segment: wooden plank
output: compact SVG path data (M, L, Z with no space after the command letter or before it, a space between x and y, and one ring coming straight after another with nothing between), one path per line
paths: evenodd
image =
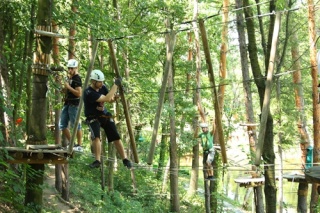
M26 149L29 150L45 149L49 149L51 150L56 149L60 149L62 148L61 145L57 144L54 144L50 145L26 145Z
M305 177L307 181L307 182L314 183L320 183L320 166L315 166L305 170Z
M304 183L306 183L307 182L304 174L298 173L290 173L286 174L283 174L283 179L286 179L291 182Z
M259 186L264 185L264 181L265 181L264 177L254 178L253 178L249 176L247 177L240 177L233 180L241 186L239 187L244 187L246 188L251 187L255 187Z
M12 160L7 160L8 163L13 164L67 164L68 162L68 160L66 159L40 159L42 160L36 159L10 159Z
M265 178L263 177L257 178L253 178L250 176L246 177L240 177L233 180L237 183L242 183L257 182L264 182Z
M41 149L33 150L16 147L0 147L0 150L6 151L8 154L8 156L6 160L8 163L15 164L64 164L68 163L68 159L70 156L67 150L59 149L60 150L55 150Z
M63 149L50 150L48 149L34 149L36 150L22 148L16 147L0 147L0 149L8 151L9 153L11 152L15 152L32 153L41 153L39 152L46 153L50 153L65 154L69 154L67 150Z
M240 187L244 187L247 188L252 187L256 187L264 185L264 183L262 182L253 182L249 183L240 183Z

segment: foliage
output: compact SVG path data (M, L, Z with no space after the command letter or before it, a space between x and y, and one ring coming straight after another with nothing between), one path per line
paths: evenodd
M91 41L88 37L100 39L98 55L94 67L102 69L107 78L106 84L112 85L114 75L109 58L108 39L112 39L116 48L116 55L122 76L126 76L125 69L130 73L124 80L127 100L130 104L130 113L133 125L144 124L141 132L145 140L138 143L138 152L142 165L146 160L151 138L154 119L158 104L159 94L162 83L163 68L165 64L165 37L167 30L165 21L170 20L172 28L177 34L173 59L175 108L170 110L166 102L160 119L163 123L169 120L170 112L175 109L178 149L180 157L191 152L193 141L192 129L186 130L187 126L192 126L192 120L198 112L193 102L195 90L195 60L187 61L187 54L190 48L194 53L194 39L189 44L188 33L193 33L191 22L193 14L193 6L187 0L171 1L156 0L118 1L117 9L110 1L93 0L89 1L74 1L77 8L76 12L71 11L71 0L65 1L54 1L52 18L58 25L58 34L67 35L71 25L76 24L76 57L80 62L80 75L85 77L90 58L89 46ZM10 136L19 142L17 146L23 146L27 123L16 127L14 122L17 116L27 120L27 83L27 69L32 67L32 55L27 54L29 35L33 30L32 22L34 18L31 12L35 0L5 0L0 2L0 16L3 30L1 35L0 58L1 71L5 70L9 79L2 84L1 108L8 116L11 121L9 130ZM86 164L91 160L91 156L84 155L70 161L71 177L71 197L77 198L74 202L89 211L102 212L107 208L119 212L128 209L139 213L141 209L157 212L168 208L169 202L168 195L161 193L160 183L155 180L153 170L143 166L135 171L140 193L134 194L128 180L129 172L120 166L115 175L115 192L107 193L99 187L99 170L88 170ZM280 98L277 100L276 85L272 88L270 109L275 121L274 134L283 133L281 145L287 149L299 145L300 138L295 126L300 113L295 108L293 92L292 73L291 51L284 44L286 39L296 32L300 43L300 52L302 83L307 124L307 128L312 136L312 100L308 36L306 10L302 7L290 12L292 28L286 34L286 25L285 18L282 19L277 55L284 53L284 63L277 68L278 72L274 78L280 86ZM246 122L242 79L235 19L235 12L231 5L230 12L227 63L228 76L225 80L219 79L221 31L221 1L200 1L199 6L199 17L204 18L216 82L226 85L223 112L223 125L227 146L231 146L228 140L239 128L239 123ZM23 169L12 167L3 161L1 154L0 191L0 202L12 202L17 210L21 210L22 196L14 193L24 193L24 183L16 180L23 179ZM206 62L201 51L201 89L202 105L211 120L214 116L212 90L207 73ZM250 83L253 95L254 120L259 124L261 111L257 91L251 74ZM60 38L59 45L61 65L65 67L68 55L68 40ZM262 2L261 7L263 23L262 27L267 34L270 15L268 3ZM183 207L201 211L202 200L198 197L191 201L182 198ZM54 89L60 88L49 74L47 100L52 104L55 97ZM263 45L259 34L257 44L260 62L264 65ZM284 1L277 1L277 10L289 10ZM246 140L240 149L249 156ZM125 130L124 114L121 110L120 117ZM188 170L181 170L179 175L189 175ZM159 149L155 150L155 161L159 158ZM47 104L54 109L60 108L61 104L54 106ZM3 132L0 132L0 141L4 140ZM258 17L253 17L258 27ZM256 15L256 7L251 7ZM32 53L35 44L31 44ZM186 80L189 73L191 80ZM283 17L290 13L285 11ZM6 127L1 123L1 127Z
M23 176L23 171L20 167L16 167L7 163L4 158L7 158L7 154L5 151L1 150L0 151L0 203L0 211L3 212L9 211L6 208L12 208L9 212L21 212L24 208L23 204L24 196L23 196L25 191L24 186L24 182L20 181ZM10 206L11 207L6 207L6 206Z
M160 179L160 181L155 178L155 174L147 166L139 165L133 171L135 178L137 188L137 192L134 191L132 187L132 181L130 177L130 171L123 167L122 163L118 162L119 164L114 175L114 191L110 192L106 189L102 191L101 184L101 173L100 169L91 169L87 166L93 158L87 154L78 154L70 162L69 168L70 180L70 193L71 203L86 212L105 212L107 208L108 212L152 212L159 213L164 211L164 209L169 209L170 204L167 192L161 192L162 184ZM182 209L188 210L192 209L195 211L202 211L203 205L203 200L199 196L188 199L184 198ZM180 186L181 190L181 197L185 197L186 192L183 187L187 183L189 175L184 172L181 172L181 182ZM108 178L108 173L105 168L105 178ZM109 162L105 161L105 166Z

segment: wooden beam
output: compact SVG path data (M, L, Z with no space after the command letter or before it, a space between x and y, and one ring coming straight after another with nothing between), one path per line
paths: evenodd
M70 152L68 153L73 153L74 142L76 137L79 122L83 106L83 98L80 98L80 102L79 103L75 121L73 128L70 142L68 151ZM90 75L94 66L94 62L97 54L98 46L99 43L96 39L93 44L92 56L88 67L84 84L84 87L87 87L89 83L90 77Z
M60 38L75 39L74 37L67 36L60 34L46 31L40 30L35 29L34 32L39 35L51 37Z
M132 128L131 120L126 99L125 98L124 92L122 87L120 85L119 90L119 91L122 103L124 110L125 116L128 132L130 138L130 142L133 155L135 163L139 163L138 155L137 152L136 147L135 140ZM118 79L120 76L120 74L118 66L116 57L114 51L113 43L112 40L109 39L108 41L109 49L110 54L114 70Z
M260 130L259 128L258 142L256 150L255 165L258 166L260 165L262 152L264 144L265 137L266 125L270 109L270 104L272 84L274 67L276 63L275 61L277 46L279 32L280 26L280 19L281 15L279 11L276 14L276 18L274 27L274 31L272 40L268 70L265 89L264 97L261 115Z
M168 53L166 57L166 59L163 76L161 86L158 103L158 105L154 121L152 136L147 162L147 164L151 165L152 164L155 150L156 139L157 137L160 120L160 119L162 112L165 95L168 79L170 67L172 66L173 50L174 52L175 41L176 37L174 32L171 32L170 35L168 47Z
M215 84L215 80L212 63L211 60L210 52L207 38L207 34L205 28L203 19L199 19L199 26L201 34L205 56L206 61L208 68L208 73L210 81L213 91L213 98L215 114L216 123L218 134L220 146L221 148L222 160L224 164L227 164L227 157L226 153L224 137L222 125L221 114L219 105L219 101L217 95L216 87Z

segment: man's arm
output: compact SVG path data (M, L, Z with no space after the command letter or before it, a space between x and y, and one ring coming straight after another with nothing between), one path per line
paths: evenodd
M77 97L80 97L82 92L82 88L80 87L76 87L75 89L71 87L69 83L67 82L65 82L65 89L69 90L69 91Z
M109 102L109 103L113 101L114 94L118 91L117 90L118 86L114 84L111 89L108 93L107 95L102 95L99 97L100 98L95 101L97 102Z

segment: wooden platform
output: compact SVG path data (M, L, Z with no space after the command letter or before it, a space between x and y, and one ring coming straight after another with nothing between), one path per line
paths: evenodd
M296 172L291 173L283 174L283 179L286 179L291 182L306 183L307 183L307 181L304 174L302 173Z
M310 168L309 168L305 170L305 177L307 181L307 182L312 183L320 183L320 166L315 166Z
M7 152L8 156L6 160L8 163L15 164L64 164L68 163L68 159L70 156L70 154L67 149L63 149L60 145L27 145L26 148L12 147L0 147L0 152Z
M245 177L239 177L233 180L237 183L240 184L240 187L244 187L246 188L251 187L255 187L260 186L264 184L265 179L264 177L254 178L250 177L252 176L249 176Z

